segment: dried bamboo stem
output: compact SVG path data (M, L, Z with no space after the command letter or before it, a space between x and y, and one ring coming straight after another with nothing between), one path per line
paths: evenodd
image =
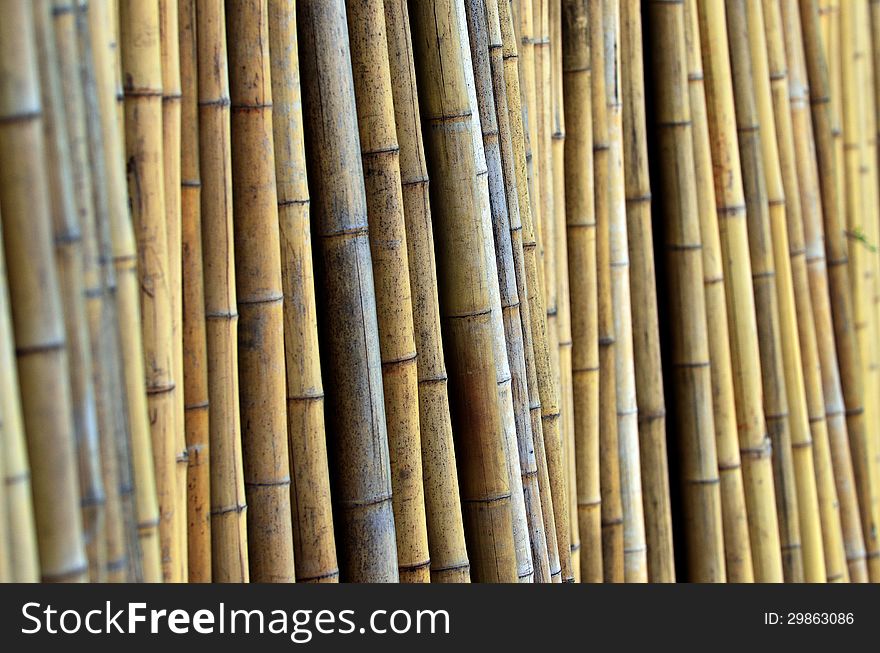
M423 145L409 23L409 12L405 0L385 0L385 16L397 133L400 150L400 166L412 302L419 386L420 427L426 519L431 566L431 582L470 582L470 568L465 542L448 398L447 379L441 338L434 243L428 189L428 179Z
M360 145L344 1L311 1L301 3L299 29L307 159L315 221L321 255L316 262L323 334L327 385L334 390L326 397L336 526L341 547L338 552L342 580L360 582L394 582L398 580L395 522L392 505L392 484L382 386L380 349Z
M182 328L185 429L187 458L188 576L190 582L209 582L211 578L210 449L209 399L202 238L201 201L201 178L199 152L198 55L196 4L193 0L179 0L179 41L181 88L181 121L186 126L181 133L181 216L183 324Z
M624 570L626 582L646 582L648 577L638 424L638 410L636 397L628 235L626 215L626 200L624 154L623 103L620 11L619 0L604 0L602 17L606 57L604 62L605 93L608 121L607 141L609 148L608 170L609 174L608 207L608 220L612 303L614 315L616 401L620 458L621 498L623 506L624 532Z
M291 518L283 327L283 298L275 173L267 0L227 0L227 13L236 18L227 22L229 77L236 286L239 313L238 346L243 470L248 509L247 522L250 576L254 582L293 582L295 575Z
M295 3L272 0L269 4L269 21L276 179L280 228L284 296L285 346L287 380L288 440L292 478L291 498L296 576L297 582L338 582L339 575L334 537L324 417L324 395L320 368L310 222L296 28Z
M621 64L627 229L629 250L634 359L639 431L639 446L646 534L649 581L654 582L675 582L672 526L666 444L665 402L661 364L651 214L651 188L648 167L642 39L642 25L639 0L621 0Z
M52 229L44 151L43 119L40 99L36 33L32 4L19 0L4 0L0 6L4 19L0 24L0 61L7 62L0 83L0 204L3 208L3 232L22 406L22 411L33 475L33 492L42 581L79 581L87 579L88 568L83 539L74 443L74 427L71 398L67 382L68 361L61 299L52 250Z
M865 549L869 557L877 550L879 533L876 528L877 521L869 499L871 495L868 465L868 438L864 417L863 390L860 375L857 346L853 331L852 299L848 282L848 258L843 222L839 209L835 179L836 162L832 141L827 68L822 53L817 9L814 0L800 0L800 10L803 48L808 73L811 111L817 156L825 233L825 249L827 260L833 324L847 420L847 427L856 488L858 495ZM858 578L851 568L851 581Z
M225 11L223 0L199 3L197 10L199 93L199 153L202 188L201 206L209 413L209 466L211 493L212 580L216 582L245 582L249 580L248 546L239 400L238 339L238 321L233 224L230 117L230 104L227 65Z
M776 259L779 264L785 256L789 255L795 307L795 317L803 375L806 407L812 444L825 566L825 581L844 581L847 575L837 492L835 485L822 386L822 375L809 281L800 193L801 184L798 176L797 159L789 98L788 66L784 46L779 0L763 4L763 20L766 37L768 61L767 76L769 80L779 156L781 178L786 204L786 221L789 253L780 252Z
M689 92L688 88L684 6L680 3L651 2L647 19L652 28L651 55L655 85L656 124L662 184L665 190L662 203L665 220L665 242L671 303L669 314L675 321L670 330L673 335L673 394L676 404L683 501L687 579L696 582L723 582L726 578L721 491L715 437L716 430L713 415L709 338L707 327L702 247Z
M744 194L736 135L736 122L724 6L717 0L700 0L698 11L707 102L707 113L715 181L715 189L730 336L731 356L744 483L755 578L758 582L781 582L783 578L779 531L774 493L774 482L771 465L771 445L765 426L757 328Z

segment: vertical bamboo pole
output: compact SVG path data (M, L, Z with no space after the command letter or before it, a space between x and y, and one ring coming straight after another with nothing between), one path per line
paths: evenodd
M822 386L822 377L810 289L800 194L801 184L798 177L797 160L789 98L788 65L784 47L779 0L762 4L768 59L767 77L770 85L782 183L786 204L786 221L789 253L780 252L776 262L781 262L783 257L789 256L796 312L795 316L804 382L806 407L813 449L818 502L818 515L820 519L825 567L825 581L844 581L847 575L837 491L835 485Z
M385 15L395 115L400 152L400 166L412 302L419 383L420 428L426 517L432 582L470 582L470 569L465 542L449 407L446 372L441 338L434 243L428 189L428 179L423 145L407 5L405 0L385 0Z
M199 152L202 188L201 204L209 411L209 467L211 491L212 580L216 582L248 582L249 576L246 512L239 399L238 342L238 317L233 226L230 115L224 0L199 3L197 10L197 26L199 93Z
M605 96L608 118L609 171L608 217L612 304L614 313L616 398L620 460L621 496L623 507L624 531L624 569L626 582L646 582L648 577L638 424L638 412L636 396L629 261L628 231L626 217L626 191L625 187L623 105L620 5L619 0L605 0L603 6L603 26L605 54Z
M170 289L172 341L172 381L176 386L174 411L175 419L175 437L173 447L175 459L175 523L174 530L180 552L174 572L174 580L183 582L188 578L187 534L188 530L187 501L187 472L188 466L185 427L185 403L183 383L183 345L182 322L183 316L182 297L181 166L181 84L179 51L178 0L159 0L162 89L163 166L168 268L168 285Z
M664 229L671 305L668 313L676 322L670 326L673 337L673 392L676 404L684 516L685 554L688 580L696 582L723 582L726 578L721 493L713 414L709 339L707 327L702 247L700 233L690 102L688 91L684 5L652 1L647 15L652 31L650 54L655 78L656 122L662 186L668 191L663 193Z
M466 7L484 149L486 153L496 270L499 283L499 295L510 373L516 436L517 464L511 473L520 477L524 496L524 506L528 529L527 533L536 582L551 582L534 451L524 347L521 301L517 285L517 269L523 277L521 239L515 246L514 233L519 237L521 226L514 179L508 179L513 173L511 151L504 156L506 148L511 147L503 75L500 28L496 1L491 12L487 0L467 0Z
M830 275L826 273L826 256L824 240L823 209L824 199L821 195L816 147L809 105L809 89L798 7L795 0L781 0L786 54L790 76L790 105L798 176L801 181L800 196L810 289L820 363L833 470L840 507L840 517L850 581L861 582L867 581L867 569L847 429L846 412L834 335L832 301L830 293ZM836 216L836 200L831 190L828 210ZM829 189L835 188L835 182L830 180ZM824 147L831 149L831 144L826 141ZM825 138L831 138L827 131Z
M625 190L630 264L635 376L638 408L639 442L649 576L650 582L674 582L673 538L666 450L665 401L661 367L654 257L651 217L651 189L649 177L645 117L641 10L639 0L621 0L621 77L622 83Z
M822 53L817 8L814 0L801 0L799 4L805 57L809 79L810 104L816 147L825 231L825 244L835 338L846 410L848 434L856 488L858 495L865 549L870 560L880 545L880 533L877 528L876 504L872 504L868 460L870 450L864 416L864 401L854 329L851 293L848 284L848 257L843 223L844 217L840 215L835 180L836 161L832 141L827 67Z
M577 497L576 480L574 408L572 354L573 346L570 299L570 282L568 269L565 186L565 123L563 87L562 0L552 0L550 7L551 48L552 60L552 114L553 120L552 143L555 249L555 261L557 280L557 328L559 343L559 379L562 425L564 441L563 451L566 470L566 490L570 545L571 567L574 582L580 582L580 536L577 516Z
M156 583L162 579L157 492L146 391L140 300L140 283L137 270L137 248L128 200L125 175L124 143L122 125L124 114L119 113L117 78L119 59L115 29L117 15L109 0L91 0L89 7L89 20L102 134L107 188L109 247L117 286L116 301L125 404L127 411L127 427L118 441L119 451L130 450L131 465L120 457L120 487L125 489L127 477L134 485L134 511L137 524L137 543L131 543L133 577ZM96 174L95 180L99 182L105 177Z
M392 485L382 385L380 350L359 137L344 1L310 1L301 3L299 29L307 159L316 220L314 230L320 237L319 280L325 348L324 367L332 393L328 395L330 450L342 580L358 582L394 582L398 580L395 525L392 504Z
M2 222L0 222L0 376L4 390L0 395L0 446L2 450L3 466L0 470L3 480L6 511L3 515L8 524L5 555L9 566L9 578L16 582L38 582L40 575L35 525L31 491L31 477L26 445L14 348L14 337L11 321L7 272L2 244Z
M486 259L475 179L474 123L468 96L458 10L453 0L438 0L410 5L414 53L426 139L438 255L442 256L438 266L441 314L445 320L454 434L458 434L457 447L464 517L474 580L515 582L518 578L516 552L513 537L510 485L497 398L490 297L486 282L491 261Z
M520 88L523 66L517 48L514 29L513 3L507 1L507 6L500 6L499 16L505 74L507 106L515 166L514 173L517 189L517 205L522 226L521 234L522 248L522 274L517 279L520 304L532 434L534 445L534 458L539 490L549 571L551 582L561 581L561 566L559 560L552 495L544 441L543 418L544 413L538 376L538 359L546 349L546 320L540 281L542 270L539 260L532 209L533 200L530 188L530 153L527 126L523 121L527 111ZM524 54L529 48L523 43ZM517 242L512 231L512 242Z
M177 400L173 374L172 328L164 190L161 63L159 8L157 0L146 2L123 0L120 5L120 22L125 103L126 159L132 217L137 241L146 380L160 516L160 540L164 580L180 582L180 540L177 536L176 417Z
M698 12L707 100L707 113L715 181L715 188L728 316L731 329L730 338L738 426L755 578L758 582L781 582L783 578L779 531L771 463L771 445L765 426L757 329L744 195L736 133L736 121L724 7L719 0L700 0Z
M227 22L229 75L236 288L239 312L238 346L244 480L248 509L247 525L250 575L254 582L292 582L295 578L291 518L283 332L283 299L275 171L268 31L268 12L266 0L227 0L227 14L236 18Z
M518 574L519 582L533 582L534 573L530 547L528 523L518 459L516 425L513 402L512 379L506 347L504 324L497 266L492 224L492 203L490 194L489 169L483 140L473 62L469 45L467 20L464 0L457 0L455 8L459 24L459 33L463 40L460 46L464 63L465 79L473 124L472 134L474 142L477 200L481 218L480 225L487 269L487 285L489 293L498 397L503 437L508 469Z
M417 397L418 389L416 358L399 159L382 0L366 2L347 2L349 34L366 198L374 281L376 290L379 336L392 481L394 513L397 538L398 570L401 582L430 582L430 566L424 504Z
M0 544L0 582L7 583L12 582L13 578L12 565L12 544L9 530L12 525L9 519L9 505L7 501L5 482L0 487ZM0 273L4 286L0 291L4 296L0 301L4 303L0 309L6 311L5 298L5 264L2 257L2 243L0 246ZM5 481L5 460L6 454L4 449L0 447L0 468L3 472ZM5 415L0 411L0 438L3 438L5 425L4 421ZM7 385L3 385L4 393L17 393L17 387L11 388ZM11 334L0 332L0 336L11 336ZM0 440L0 444L5 445L5 440ZM5 317L0 316L0 320L5 321ZM5 377L4 382L9 381ZM1 346L5 347L5 343Z
M606 54L603 25L603 0L589 0L589 33L591 57L591 66L597 73L592 75L591 98L593 125L594 178L596 231L597 305L600 382L599 399L600 479L603 575L604 582L624 582L624 544L623 509L621 496L616 393L614 313L611 292L611 273L609 241L610 201L610 152L605 69Z
M324 396L320 366L309 209L299 71L295 3L272 0L269 4L269 21L276 179L281 243L281 260L284 292L285 350L287 379L288 441L292 478L291 499L296 582L339 582L332 515L324 417Z
M742 465L739 448L737 419L724 276L724 260L720 239L708 121L696 0L685 0L685 36L693 143L695 181L702 248L702 259L713 400L716 448L720 477L725 556L727 579L731 582L753 582L754 574Z
M33 473L33 491L42 581L79 581L87 579L88 567L82 536L82 517L79 510L72 402L67 382L68 364L61 299L52 250L51 211L48 200L49 181L47 177L33 7L28 1L4 0L0 7L4 19L0 25L0 61L4 62L0 85L0 204L3 208L3 238L8 266L9 287L24 423L28 439L29 456Z
M76 63L78 56L74 7L72 2L41 2L35 5L34 12L39 44L39 63L48 177L50 186L52 219L58 277L62 294L65 334L69 349L69 377L78 461L79 492L86 551L89 561L89 580L103 583L106 563L106 501L101 470L99 439L85 294L93 292L100 279L93 267L86 268L82 222L94 221L82 85Z
M564 0L562 9L563 93L566 117L565 166L567 260L570 284L574 418L573 423L575 439L572 455L576 469L576 513L581 543L580 582L602 582L602 552L599 441L599 363L598 340L595 196L593 180L593 129L591 89L592 74L589 35L589 3L584 0Z
M179 0L179 41L181 88L181 216L183 323L182 329L185 426L187 459L188 577L190 582L209 582L211 578L210 482L209 401L202 245L201 187L199 151L198 55L196 4L193 0Z
M880 581L880 542L877 530L880 525L880 499L873 467L875 444L879 427L876 399L878 390L877 344L872 331L873 289L873 261L869 246L876 248L876 240L871 241L877 216L873 200L876 191L872 186L870 158L877 152L870 152L866 140L870 130L867 118L867 95L872 95L864 71L869 57L863 35L866 20L860 9L864 2L842 2L840 13L842 80L842 93L846 100L842 103L846 204L846 234L850 239L848 244L849 264L848 270L852 293L853 329L863 391L864 423L864 442L853 453L865 459L854 460L854 466L865 540L869 575L872 581Z

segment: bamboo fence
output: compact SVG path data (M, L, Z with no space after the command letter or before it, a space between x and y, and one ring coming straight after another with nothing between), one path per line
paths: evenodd
M93 0L0 0L0 582L812 582L880 581L880 344L880 2L867 0Z

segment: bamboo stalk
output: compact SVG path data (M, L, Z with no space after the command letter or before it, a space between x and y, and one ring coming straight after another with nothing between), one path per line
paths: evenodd
M400 164L410 284L414 309L413 318L418 370L422 467L428 540L431 563L431 582L470 582L470 567L466 549L449 407L446 371L441 340L434 242L428 190L428 179L423 145L407 6L405 0L385 0L385 15L394 106L400 152Z
M723 582L726 578L721 488L715 438L716 429L713 414L709 336L707 328L703 259L690 104L688 89L684 7L682 3L651 2L648 17L652 30L650 51L655 81L656 124L662 186L668 190L663 195L664 229L671 305L668 314L672 317L673 395L675 399L685 530L685 551L688 580L698 582Z
M179 0L179 41L181 88L181 122L185 127L181 133L181 216L183 323L182 329L185 426L187 459L188 577L190 582L210 582L211 576L210 442L209 401L202 238L200 161L199 153L198 52L196 4L193 0Z
M745 492L755 579L760 582L781 582L783 578L779 531L771 463L771 444L765 428L757 328L744 194L736 135L736 122L724 6L717 0L700 0L698 11L707 102L707 113L714 171L716 199L730 334L731 357Z
M796 321L804 383L806 407L813 450L818 501L818 512L821 528L825 567L825 580L831 582L846 580L847 574L837 491L835 485L822 385L822 375L810 289L800 194L801 182L798 177L797 158L789 99L788 65L784 47L780 7L778 1L762 4L767 47L768 63L767 76L770 84L782 183L786 204L786 221L791 272L796 313ZM780 252L776 261L781 262L786 253Z
M607 140L609 147L608 223L612 304L614 313L616 402L618 427L618 442L624 528L624 573L626 582L646 582L648 577L638 424L638 410L636 397L628 235L626 216L626 191L625 187L623 105L620 7L618 0L605 0L603 7L603 25L605 52L605 97L608 119Z
M148 582L159 582L162 577L159 525L159 512L146 392L140 301L140 284L137 272L137 250L127 193L125 174L123 127L124 115L118 111L117 77L119 58L115 32L116 18L115 5L105 0L91 0L89 7L89 20L105 156L110 247L117 288L116 301L125 401L127 412L127 428L118 441L120 453L130 447L130 466L121 457L120 472L120 486L124 488L127 475L133 483L135 504L134 509L137 526L137 542L128 544L132 554L133 577ZM105 177L95 176L99 182Z
M517 48L514 30L514 4L510 1L499 13L508 107L508 120L510 124L515 163L514 173L517 189L517 204L522 225L522 273L517 280L517 291L520 297L521 317L534 454L551 583L561 581L561 574L551 487L544 441L544 413L538 376L538 359L546 350L546 322L543 298L540 290L542 270L539 260L532 209L533 203L530 189L528 135L524 121L525 110L520 87L523 66ZM529 48L524 43L523 52Z
M700 226L705 301L713 400L713 414L721 490L722 512L727 579L731 582L753 582L754 574L743 472L739 448L737 419L726 300L724 259L720 239L703 72L698 18L695 0L685 0L685 35L694 157L695 182Z
M14 341L11 319L7 272L2 244L2 221L0 221L0 376L4 390L0 395L0 447L2 451L3 498L6 511L3 515L7 525L4 557L8 565L8 578L16 582L37 582L40 578L34 511L31 495L31 478L24 430L17 369L15 362Z
M3 208L3 231L22 405L22 411L33 475L33 492L42 581L81 581L87 579L88 567L82 535L82 517L77 505L79 500L71 397L66 380L68 362L61 300L52 251L51 218L46 167L34 16L32 4L16 0L4 0L0 7L4 19L0 25L0 61L17 62L17 66L5 65L0 84L0 202Z
M301 3L300 43L307 159L316 219L315 232L320 237L319 280L325 363L324 368L328 373L328 422L334 502L342 580L368 582L394 582L398 580L395 524L392 506L392 486L381 374L381 361L371 257L369 248L367 213L345 9L343 1L323 2L313 1Z
M579 574L581 582L602 582L602 546L599 441L599 366L597 296L595 195L593 179L593 129L591 87L592 74L589 35L589 3L582 0L564 0L562 13L563 93L566 114L565 177L567 255L570 289L574 418L573 424L575 439L572 453L576 470L576 512L581 545Z
M468 0L466 7L484 149L486 155L491 207L492 229L501 308L510 373L516 436L517 465L511 473L519 476L523 488L527 533L535 582L551 582L534 447L524 346L521 301L518 291L517 270L523 280L521 229L513 166L503 73L502 48L497 2L491 3L481 0Z
M844 217L840 215L835 180L836 163L832 141L827 68L821 50L817 9L814 2L804 0L799 3L806 65L808 73L811 111L817 156L825 233L825 246L835 339L846 411L847 425L856 490L858 495L865 549L869 558L877 551L878 539L876 511L870 502L871 493L868 460L870 450L864 417L863 390L860 375L857 344L853 336L853 321L852 300L848 283L848 256L843 224ZM857 580L858 576L851 570L851 580Z
M781 4L786 52L790 76L790 104L800 187L800 195L810 289L822 377L826 416L834 475L840 508L840 516L849 575L851 582L867 581L867 570L845 416L845 407L835 342L829 276L826 271L823 198L820 194L817 152L810 112L808 83L798 7L794 0L783 0ZM836 199L831 192L828 211L835 215ZM833 179L828 188L835 188ZM826 140L824 147L832 147Z
M469 45L466 11L463 0L457 0L455 9L459 25L459 34L463 40L460 44L473 126L471 133L474 139L476 180L475 184L477 204L481 219L480 226L487 265L487 285L491 310L490 319L492 331L499 405L505 454L507 462L511 496L512 520L519 582L534 582L534 568L531 557L528 522L519 468L516 423L513 401L512 376L507 355L505 333L497 266L493 264L496 260L496 250L493 237L492 214L488 164L483 139L473 62Z
M615 372L616 344L613 303L611 292L611 275L609 229L610 213L610 155L608 113L606 100L605 51L603 28L603 0L590 0L589 10L591 67L597 71L592 77L592 105L596 234L597 300L600 391L599 389L599 446L603 576L604 582L624 582L624 521L621 493Z
M78 463L79 495L90 580L103 583L106 559L105 518L106 499L101 471L99 441L85 296L98 283L93 268L86 272L82 222L94 219L81 81L76 67L77 49L74 7L72 2L38 2L34 10L39 46L40 77L48 178L50 185L53 233L69 360L69 376Z
M177 477L176 388L173 375L172 312L169 279L163 167L162 86L158 1L138 2L124 0L120 5L120 20L126 137L125 141L128 179L133 221L137 243L145 370L160 518L160 536L163 576L166 581L180 581L180 543L177 531Z
M651 187L648 169L641 17L639 0L621 0L621 74L622 84L625 188L629 252L636 391L638 407L639 445L645 521L649 581L654 582L675 582L672 526L666 444L665 405L660 350L651 213Z
M572 352L573 346L570 299L570 282L568 269L565 186L565 122L563 88L562 0L554 0L550 5L550 22L552 66L552 107L553 127L552 138L555 254L557 285L557 329L559 344L559 379L562 425L564 439L563 450L566 469L566 488L572 580L580 583L580 536L577 515L577 472L575 458L575 437Z
M287 380L288 442L293 483L291 493L296 582L338 582L339 571L337 565L331 504L324 418L324 396L320 366L310 228L309 201L304 145L295 8L294 3L273 1L269 3L269 29L272 81L276 179L280 228L284 295L285 349Z
M236 18L227 22L229 76L236 289L239 313L238 346L243 469L248 511L247 525L250 575L253 582L292 582L295 576L291 518L283 332L283 298L275 175L267 0L227 0L227 13Z
M347 2L348 23L358 120L376 298L392 482L395 527L397 536L398 573L402 582L430 582L430 567L424 501L417 398L418 388L416 359L399 159L382 0L367 2Z
M231 164L230 107L224 0L201 2L197 9L197 26L199 89L199 152L202 188L201 204L209 411L209 461L211 496L212 579L216 582L249 582L248 549L239 399L238 332Z
M174 408L175 422L175 435L173 446L175 461L175 497L174 530L179 552L173 573L173 581L184 582L188 577L188 522L187 475L188 465L185 426L185 415L183 341L182 325L183 315L182 299L181 160L181 87L178 18L178 0L159 0L162 95L163 163L168 266L167 281L170 290L171 312L172 362L171 379L176 387Z
M441 257L438 268L441 313L445 322L445 342L449 364L453 430L457 437L458 459L465 527L474 580L514 582L518 579L516 549L513 536L510 482L497 395L490 296L485 282L492 261L486 258L477 196L473 123L466 81L458 7L450 0L438 0L410 5L414 53L425 132L429 174L433 180L431 197L435 225L436 251Z

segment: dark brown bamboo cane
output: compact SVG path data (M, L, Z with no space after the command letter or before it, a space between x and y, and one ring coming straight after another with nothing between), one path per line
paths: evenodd
M580 536L577 516L577 474L575 458L575 439L572 352L573 346L570 299L570 282L568 269L565 186L565 120L563 90L562 0L554 0L550 5L550 22L552 67L552 118L553 122L552 143L555 249L555 262L557 281L557 329L559 344L559 381L562 425L564 441L563 451L566 470L566 489L572 581L580 583Z
M487 283L491 311L490 318L492 329L499 407L502 425L503 441L507 460L511 498L513 533L516 551L518 579L522 582L533 582L534 572L531 556L528 524L518 459L516 425L513 402L512 377L508 359L497 266L493 264L497 259L493 235L492 214L488 163L484 146L472 57L469 45L467 20L464 0L457 0L455 8L459 25L459 33L463 40L460 46L465 68L465 79L473 124L472 133L474 140L477 200L481 218L480 224L487 268Z
M238 346L243 469L248 509L247 527L250 575L254 582L292 582L295 576L291 518L283 328L283 298L275 173L267 0L226 0L227 14L235 19L227 22L229 76L236 287L239 313Z
M0 60L19 64L6 67L0 82L0 204L3 208L3 238L8 269L9 290L24 421L33 476L33 491L42 581L82 581L88 578L88 564L84 548L77 476L72 405L66 377L68 361L62 307L52 248L52 228L44 150L43 119L40 99L37 48L33 9L30 2L6 0L0 6L4 19L0 25Z
M753 582L754 576L744 484L739 445L728 319L724 278L723 254L721 249L708 121L696 0L685 0L685 32L696 189L701 239L705 302L711 369L716 447L721 485L722 512L727 579L731 582Z
M604 64L606 105L608 118L607 127L609 188L608 193L608 217L612 304L614 313L616 402L618 419L618 443L624 527L624 569L626 582L647 582L647 553L641 476L637 402L636 397L628 235L626 220L626 199L624 154L623 103L620 10L619 0L605 0L603 7L603 26L606 57Z
M670 308L673 355L673 394L676 406L679 457L681 461L687 579L696 582L722 582L726 579L721 495L712 406L712 387L704 285L703 256L700 233L690 105L688 90L684 7L682 3L651 2L647 16L652 31L650 52L655 80L655 119L660 157L661 183L666 190L663 194L664 228Z
M400 165L412 300L419 383L420 427L425 504L432 582L470 582L470 568L465 542L447 388L447 377L441 339L434 243L428 191L428 180L422 136L407 4L404 0L385 0L385 16L397 133L400 149Z
M446 322L445 341L449 367L453 425L457 446L464 518L474 581L517 581L516 548L513 539L509 475L505 455L497 396L490 298L485 283L492 260L486 260L475 180L473 118L468 97L460 25L456 3L448 0L411 4L411 22L418 86L426 139L437 252L441 258L438 267L441 314Z
M715 181L715 188L728 317L731 330L730 339L737 415L755 579L760 582L781 582L783 578L779 531L774 494L774 482L771 465L771 446L765 425L757 328L744 194L736 135L736 121L724 7L719 0L700 0L698 12L707 101L707 113Z
M424 501L417 397L418 389L416 358L399 159L382 0L366 2L347 2L349 33L366 197L370 242L376 298L392 482L394 513L397 538L398 570L401 582L430 582L430 567Z
M546 334L546 319L540 319L545 313L540 281L542 270L539 259L532 211L533 203L530 190L528 136L523 118L526 113L520 88L523 67L518 53L514 30L513 2L508 2L506 7L502 6L499 14L505 70L506 96L509 100L508 111L516 167L514 171L517 188L517 201L522 228L522 277L518 279L518 292L521 299L521 314L535 463L538 476L538 483L551 582L561 582L561 567L559 560L552 495L544 443L543 410L538 373L538 358L546 347ZM524 53L529 48L523 44Z
M754 84L755 77L748 39L747 9L743 0L727 0L726 4L730 55L733 77L737 132L741 161L756 313L764 399L764 412L771 443L784 578L788 582L804 582L804 572L798 497L793 458L791 417L784 369L778 289L780 283L776 270L774 243L771 221L779 222L778 210L772 217L769 207L766 168L762 149L764 138L770 145L775 144L775 135L762 134ZM784 207L781 189L773 189L779 191L772 198L775 206ZM779 181L777 157L776 163L774 181Z
M650 582L675 582L672 527L666 445L665 402L661 367L654 257L651 217L651 186L649 177L645 117L641 10L639 0L621 0L621 66L627 226L630 263L630 277L636 390L638 407L639 441L649 578Z
M40 575L33 505L31 495L31 478L26 446L15 357L8 288L8 278L2 244L2 222L0 222L0 375L4 390L0 395L0 445L3 451L3 466L0 470L3 480L5 501L7 510L4 514L8 524L5 555L9 568L9 579L19 582L39 582Z
M822 387L821 369L809 282L801 205L796 153L789 99L787 60L785 53L779 0L763 4L763 15L767 46L768 64L767 74L771 89L782 181L786 204L786 223L800 353L804 380L806 407L813 447L818 503L818 514L821 524L825 571L825 580L838 582L846 579L847 575L837 491L835 486ZM781 262L782 252L776 261Z
M614 314L611 293L611 275L609 241L609 203L610 151L606 96L605 49L603 34L603 0L589 0L589 26L591 66L596 72L592 77L592 105L596 234L597 300L600 389L599 394L599 440L603 576L604 582L624 582L624 557L623 508L621 500L616 393Z
M869 563L876 555L880 546L880 533L877 526L876 504L871 503L870 471L868 458L870 450L864 416L864 396L860 376L857 345L853 331L852 300L848 285L848 269L847 246L843 224L844 218L838 210L837 188L834 184L836 165L831 135L831 111L829 105L828 74L821 46L817 8L814 0L801 0L799 4L805 57L808 71L811 111L817 155L825 232L825 244L835 337L847 418L847 425L855 482L857 488L864 541Z
M199 3L197 10L197 40L199 52L199 152L202 188L201 206L208 379L211 506L212 578L215 582L245 582L249 580L248 549L239 399L238 328L232 198L230 108L227 63L225 7L223 0Z
M328 389L327 410L336 526L340 548L338 552L342 580L359 582L394 582L398 580L395 526L392 504L392 486L382 388L380 352L365 195L344 1L312 1L300 3L299 32L307 159L315 222L314 232L319 236L318 276L325 363Z
M159 0L162 89L163 166L168 266L168 285L170 289L172 341L172 380L176 387L174 412L175 424L174 454L175 458L175 523L174 530L180 552L173 579L183 583L188 577L187 533L188 529L187 471L188 467L185 426L185 403L183 383L183 354L182 261L181 196L181 85L179 51L178 0Z
M562 7L563 91L566 120L565 167L566 227L572 334L573 338L572 359L575 440L573 454L576 470L576 513L581 544L580 559L580 582L602 582L602 539L600 514L599 405L599 369L596 254L596 227L593 176L593 141L591 84L592 74L589 35L589 3L585 0L565 0Z
M137 249L126 188L123 131L124 115L119 112L119 55L116 34L118 24L116 6L107 0L91 0L89 7L89 23L104 152L105 174L95 174L95 182L106 180L108 212L109 248L116 281L116 307L120 348L120 366L123 380L127 427L117 441L121 453L127 448L130 452L130 465L125 463L125 456L120 458L120 486L124 497L127 490L127 478L134 487L134 517L137 523L137 541L129 543L133 578L155 583L162 579L158 505L146 391L140 301L140 284L137 272Z
M339 575L334 538L324 417L324 396L320 366L311 242L311 235L296 31L295 3L272 0L269 4L269 28L273 100L273 123L284 295L285 349L287 380L288 439L292 480L291 498L296 576L297 582L338 582Z
M86 310L85 293L101 283L94 267L86 271L82 222L94 219L82 87L77 66L77 38L73 2L41 2L35 3L34 12L39 45L40 84L43 108L47 169L50 189L55 256L63 306L65 330L69 356L69 376L78 463L79 491L86 551L89 561L89 580L103 583L106 563L106 497L102 480L97 416L92 375L92 359Z
M517 282L517 269L523 277L522 260L521 225L512 163L512 152L503 152L511 147L503 73L501 34L496 1L491 9L485 0L467 0L466 8L483 140L486 155L491 205L493 238L508 361L511 373L511 385L517 440L518 473L521 479L535 582L551 582L535 458L525 359L521 305ZM502 134L502 123L507 126Z
M163 164L162 89L159 4L157 0L142 2L123 0L120 4L120 25L124 95L127 171L133 223L138 245L138 273L140 282L146 380L160 516L160 540L164 580L180 581L180 540L177 535L177 471L176 448L177 444L176 395L173 361L171 288L169 283Z
M201 190L199 150L198 59L196 4L194 0L179 0L179 44L181 87L181 204L182 312L183 373L186 447L188 464L187 479L187 506L188 578L190 582L210 582L211 573L209 401L202 245Z
M845 415L845 406L835 343L829 278L826 273L826 257L824 241L823 199L820 193L816 149L810 112L808 82L798 6L795 0L781 0L786 55L790 77L790 105L800 188L800 196L811 297L820 361L826 415L833 468L840 509L840 517L849 575L851 582L866 582L867 570Z

